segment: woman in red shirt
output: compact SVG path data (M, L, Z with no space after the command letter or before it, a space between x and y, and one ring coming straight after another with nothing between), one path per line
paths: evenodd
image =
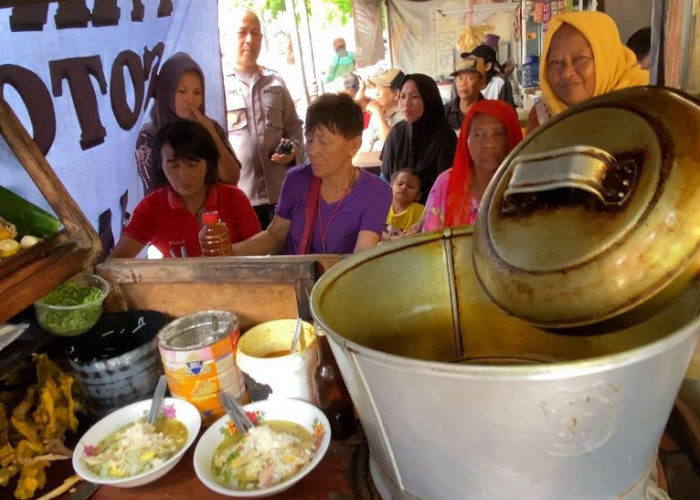
M136 207L111 255L115 257L133 258L148 244L152 244L166 257L189 257L202 256L198 235L202 225L201 216L204 212L217 211L228 229L231 241L235 243L246 239L260 231L260 224L250 203L244 192L232 185L219 183L217 166L219 155L216 145L208 131L201 124L191 121L181 120L170 123L158 131L156 143L158 174L162 176L165 186L146 196Z

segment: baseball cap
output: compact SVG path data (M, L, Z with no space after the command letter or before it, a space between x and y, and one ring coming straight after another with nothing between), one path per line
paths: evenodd
M346 41L341 37L337 38L333 41L333 49L337 51L340 46L344 46L346 45Z
M463 59L455 66L455 70L449 75L453 77L462 72L472 72L479 73L483 78L485 75L484 64L484 60L480 57L474 56L468 56Z
M391 88L391 90L400 90L405 75L399 68L390 68L380 72L368 78L371 82L377 86L387 86Z
M485 63L497 64L497 59L496 52L492 48L487 45L482 44L478 46L471 52L465 52L461 54L461 57L464 58L471 56L475 56L481 58Z

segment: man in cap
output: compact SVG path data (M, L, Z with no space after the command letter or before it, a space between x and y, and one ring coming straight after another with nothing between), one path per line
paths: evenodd
M256 14L247 9L233 9L225 20L229 25L222 28L222 53L226 66L224 79L229 140L242 166L238 186L245 192L254 208L263 228L267 227L272 220L287 168L301 162L303 147L302 121L297 116L292 98L281 76L273 70L258 65L257 60L261 50L262 36L260 21Z
M507 75L497 60L497 53L493 48L485 44L477 46L471 53L462 53L463 58L471 56L483 59L484 63L485 83L481 94L487 99L497 99L502 100L515 107L512 85L508 80L508 75L513 69L514 65L508 65L508 73Z
M448 123L455 131L460 129L465 116L472 105L480 100L485 99L481 92L485 84L484 59L474 56L467 56L456 65L455 71L450 74L454 77L455 97L445 107L445 116Z
M326 80L326 83L332 82L336 78L340 77L354 70L356 66L355 61L355 54L351 52L347 51L345 39L340 37L333 40L333 47L335 55L329 68Z
M371 99L367 104L366 110L370 115L369 123L363 134L361 152L380 151L389 132L395 124L402 120L402 115L398 106L398 100L399 92L405 76L403 72L397 68L390 68L369 78L371 86L365 90L365 95Z

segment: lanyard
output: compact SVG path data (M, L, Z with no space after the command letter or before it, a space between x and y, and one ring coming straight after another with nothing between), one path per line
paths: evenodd
M327 249L326 244L328 232L330 226L340 207L348 194L350 190L349 186L345 191L343 195L338 201L327 221L324 227L322 222L321 205L321 201L322 197L319 192L318 201L318 215L319 225L321 244L322 253L326 253Z

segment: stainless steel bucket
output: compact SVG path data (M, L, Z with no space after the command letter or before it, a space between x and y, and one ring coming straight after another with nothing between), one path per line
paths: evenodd
M697 287L691 287L676 301L636 324L593 335L560 335L543 330L501 312L483 293L472 266L472 229L424 234L348 258L325 273L312 292L312 313L318 327L326 332L369 441L373 477L384 498L440 500L470 499L642 499L656 455L657 447L700 330L700 320L696 319L700 297Z

